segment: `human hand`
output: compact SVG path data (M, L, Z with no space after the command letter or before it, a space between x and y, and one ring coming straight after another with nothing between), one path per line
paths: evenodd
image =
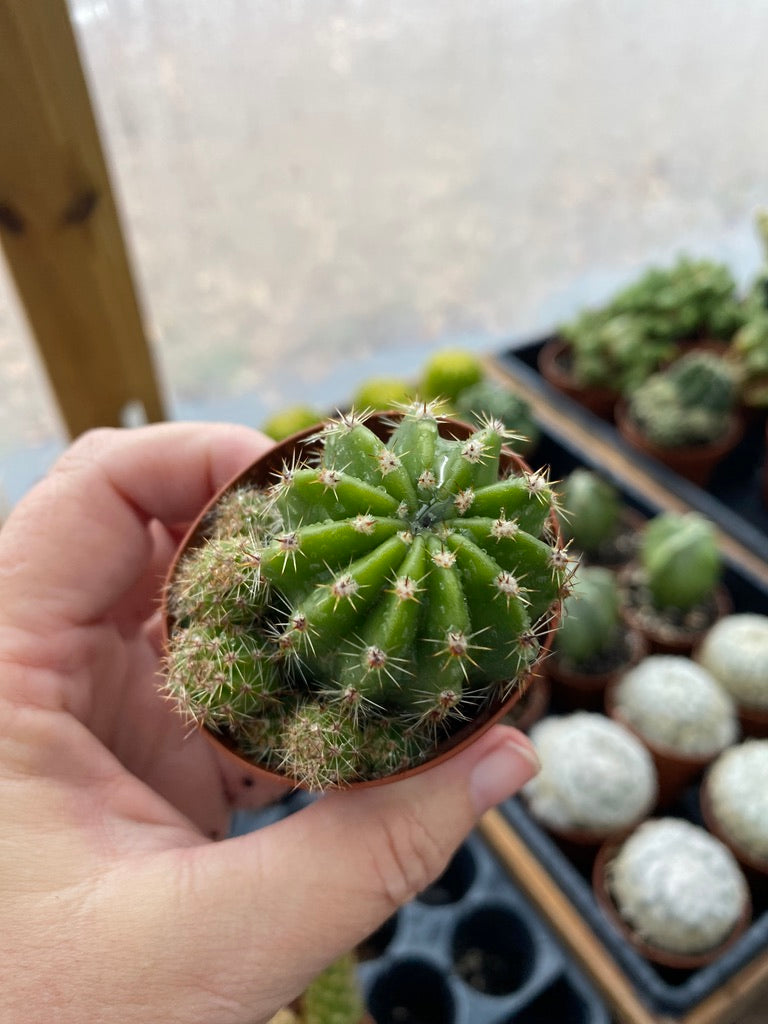
M238 773L158 695L160 628L158 605L163 580L182 532L215 491L268 447L266 438L245 428L222 425L167 424L128 431L97 430L75 443L50 474L18 505L0 534L0 1020L65 1024L260 1024L293 999L323 967L360 941L438 875L482 812L519 788L534 772L535 756L526 738L498 725L456 757L409 779L372 789L330 794L301 812L255 833L222 842L232 808L269 802L283 791Z

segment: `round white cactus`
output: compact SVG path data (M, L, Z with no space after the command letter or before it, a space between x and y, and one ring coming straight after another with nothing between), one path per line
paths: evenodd
M732 854L721 842L701 828L681 819L666 818L643 823L622 845L609 867L609 884L616 907L621 916L639 937L650 946L676 954L693 955L704 953L719 946L733 930L743 910L748 893L747 883Z
M707 793L712 814L723 833L736 846L754 859L768 861L768 740L749 740L724 752L713 765L707 778Z
M625 721L650 743L686 755L706 757L716 755L738 737L738 724L734 702L708 671L686 657L674 655L650 655L625 674L614 690L615 707Z
M768 616L755 613L741 613L724 617L709 630L702 643L697 659L740 704L768 710Z
M524 794L532 814L546 827L590 832L607 835L630 826L646 815L655 802L657 793L656 773L651 757L641 743L625 728L601 715L577 711L569 716L548 718L538 723L529 734L541 761L541 773L525 787Z

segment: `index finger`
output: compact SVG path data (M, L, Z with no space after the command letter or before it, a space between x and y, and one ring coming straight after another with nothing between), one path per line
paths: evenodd
M147 525L154 518L169 526L190 522L221 487L273 444L261 433L239 425L199 423L171 423L126 430L106 429L90 432L74 443L46 477L22 500L0 531L0 607L5 617L20 625L32 620L37 625L81 625L101 618L141 575L151 555L152 546Z

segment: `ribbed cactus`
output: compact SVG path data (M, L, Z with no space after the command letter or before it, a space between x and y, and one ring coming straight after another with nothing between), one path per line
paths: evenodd
M641 540L640 559L654 605L660 609L670 608L687 610L710 599L721 576L722 563L713 526L708 520L694 512L681 515L670 513L660 514L646 524Z
M454 403L455 412L461 418L471 423L481 423L484 416L499 420L517 435L514 442L514 449L525 457L534 450L540 439L540 430L535 420L529 403L523 398L501 384L489 379L483 380L460 391Z
M352 954L346 954L334 962L312 981L298 1001L290 1008L282 1009L268 1024L360 1024L369 1018L365 1014L365 1008L356 972L356 957Z
M593 555L617 534L621 519L621 499L617 490L610 482L593 471L583 468L576 468L566 477L560 489L561 498L566 511L561 517L561 530L563 537L572 541L575 548L587 555Z
M440 743L514 689L535 660L569 580L570 566L555 529L555 494L544 472L499 470L507 428L491 418L475 430L440 422L429 404L416 404L385 429L377 419L372 431L361 416L345 414L327 424L281 466L267 483L244 476L210 510L173 572L167 600L169 633L166 690L186 715L221 735L247 758L313 789L386 776L430 759Z
M617 642L622 630L619 593L615 575L610 570L599 567L580 566L574 576L573 592L563 603L563 615L554 640L554 649L557 655L576 666L584 665L612 647Z
M726 433L737 396L736 378L732 367L721 358L709 352L693 352L678 360L667 369L651 376L633 391L629 399L629 415L640 430L653 444L667 448L699 444L713 441Z

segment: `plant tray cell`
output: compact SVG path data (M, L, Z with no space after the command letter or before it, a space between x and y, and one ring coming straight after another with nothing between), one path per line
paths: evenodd
M477 833L472 833L456 853L441 878L393 916L359 947L359 974L369 1012L378 1024L503 1024L566 1021L570 1024L609 1024L609 1014L594 989ZM265 826L304 807L315 798L305 793L297 793L262 812L237 813L231 834L242 834Z

